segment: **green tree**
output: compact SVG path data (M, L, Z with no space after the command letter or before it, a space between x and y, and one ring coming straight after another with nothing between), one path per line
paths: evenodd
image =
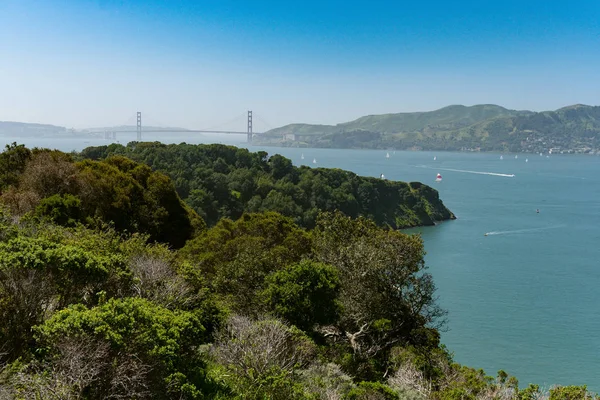
M83 221L83 212L81 208L81 201L78 197L68 194L62 195L56 194L42 200L35 210L34 215L44 218L47 218L54 223L65 226L73 226L77 223Z
M592 400L600 398L587 391L587 387L584 385L582 386L558 386L550 389L550 393L549 400Z
M32 343L32 326L42 323L47 315L70 304L77 303L94 304L97 299L96 294L102 290L112 296L126 286L130 275L127 269L125 258L117 254L103 254L98 252L87 251L76 245L59 243L40 237L33 238L24 236L18 236L0 244L0 319L4 322L0 327L0 348L8 349L7 358L13 359L28 352Z
M540 390L539 385L534 384L530 384L529 386L524 389L520 390L518 393L518 400L536 400L540 398L542 394Z
M171 311L143 299L110 299L106 303L90 309L80 305L72 306L57 313L37 329L38 340L43 346L46 357L61 357L58 344L66 340L86 340L92 343L105 343L106 350L96 362L101 364L100 373L82 389L82 394L91 399L100 399L117 396L132 398L144 388L156 399L181 398L202 398L202 391L212 386L205 376L204 363L197 350L197 346L208 340L201 316L191 312ZM132 383L118 373L126 372L132 375L134 367L144 372Z
M169 243L177 248L182 247L186 240L192 237L198 229L203 229L204 223L198 215L185 206L178 196L170 180L165 176L152 170L147 166L138 164L123 157L112 157L105 162L85 161L78 164L84 188L81 192L82 205L87 215L111 222L120 230L148 232L152 240Z
M308 233L293 223L290 219L273 212L261 214L245 214L236 222L225 219L187 243L180 251L180 256L196 265L208 280L212 289L237 311L256 312L259 308L260 298L259 293L264 289L266 277L273 272L281 269L286 265L297 262L310 252L311 246L310 237Z
M294 168L292 164L291 160L288 159L280 155L274 155L269 158L269 163L271 167L271 173L274 179L277 180L287 177L294 172Z
M378 360L384 371L390 349L397 344L423 344L423 328L435 327L442 322L443 312L436 303L435 288L431 275L425 272L423 243L420 237L378 227L371 221L361 218L354 220L338 212L321 214L314 235L314 256L316 260L337 267L340 279L340 300L343 311L337 328L329 330L328 334L347 341L356 358L368 360L370 364Z
M344 399L351 400L401 400L400 395L388 386L377 382L360 382L357 387L349 391L344 397Z
M266 280L266 287L262 294L269 309L279 316L305 331L309 331L317 324L321 325L334 324L338 317L340 310L337 297L339 292L339 279L335 268L319 263L305 260L297 264L290 265L268 276Z
M18 145L14 141L11 145L6 144L4 151L0 155L0 191L3 191L10 186L18 184L19 176L24 170L28 161L31 159L31 151L23 145Z
M274 211L286 216L291 217L295 217L301 215L301 208L297 206L291 196L286 195L279 192L275 190L271 190L264 200L262 202L261 207L261 211Z

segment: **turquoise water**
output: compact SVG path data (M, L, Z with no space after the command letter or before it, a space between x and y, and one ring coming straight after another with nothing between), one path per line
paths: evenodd
M427 253L426 260L437 285L441 305L449 311L448 331L442 334L442 341L454 352L456 361L484 370L493 376L500 368L518 377L522 384L537 383L546 387L552 384L587 384L591 390L600 391L599 361L600 355L600 157L519 155L517 160L514 155L484 154L409 152L391 152L388 160L382 151L276 149L298 163L311 164L314 157L318 166L348 169L363 175L378 176L383 173L387 179L425 182L438 189L445 204L457 215L458 219L430 227L413 230L422 233ZM437 184L434 178L439 171L444 178ZM512 177L480 174L484 172L516 176ZM299 160L302 152L306 159Z
M362 175L379 177L383 172L387 179L424 182L438 189L445 203L459 218L433 227L415 229L423 235L427 252L426 261L436 281L441 305L449 311L448 331L442 334L442 341L455 353L455 360L470 366L484 369L493 376L500 368L518 377L523 386L531 382L546 386L553 384L587 384L591 390L600 391L600 261L600 157L554 155L548 158L537 155L505 155L501 161L499 154L406 152L390 152L390 158L382 151L263 148L270 153L280 153L292 159L295 164L348 169ZM66 151L79 150L87 146L105 144L105 140L83 141L50 139L46 142L34 141L25 144L59 148ZM171 136L169 142L199 143L214 140L210 137L198 137L194 140ZM242 145L240 137L223 137L223 142ZM438 171L443 177L443 182L434 182ZM488 172L516 176L512 177L483 174ZM149 140L165 140L158 136Z

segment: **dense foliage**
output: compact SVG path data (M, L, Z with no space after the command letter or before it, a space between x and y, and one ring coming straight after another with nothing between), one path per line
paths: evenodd
M24 147L13 144L0 153L0 174L1 202L8 206L15 216L25 215L48 219L58 224L70 226L80 222L92 227L102 223L112 223L117 230L148 233L151 239L180 247L199 230L205 226L201 218L181 201L168 177L160 173L152 171L149 167L118 156L101 161L84 160L76 163L70 155L57 151L35 149L32 151Z
M550 148L557 152L584 152L600 151L600 107L577 105L562 108L555 111L536 112L508 110L494 105L479 105L468 107L455 105L429 112L404 113L366 116L353 121L332 126L299 124L290 125L275 129L258 138L261 143L285 146L295 146L349 148L445 150L452 151L463 150L529 152L547 152ZM295 141L291 141L283 136L292 134L297 136Z
M275 211L293 218L296 223L307 228L314 227L318 212L338 210L351 217L366 216L381 226L396 228L425 225L454 217L441 201L436 190L419 183L396 182L358 176L351 172L334 169L295 167L290 160L279 155L268 156L264 151L254 152L225 145L166 145L159 143L131 143L127 146L116 145L88 148L82 151L81 157L99 160L121 155L146 164L171 177L180 196L211 226L223 218L237 219L245 212Z
M553 387L547 394L534 384L520 389L517 380L501 370L495 379L478 370L453 363L452 356L440 342L439 328L444 324L444 312L437 305L432 277L426 272L422 239L382 226L365 217L353 218L339 211L317 213L313 229L303 227L278 212L244 213L239 219L221 219L212 227L196 230L178 250L171 245L183 240L179 228L188 229L194 216L181 203L167 177L121 156L112 156L103 161L83 160L75 164L67 154L10 146L0 159L4 179L2 198L6 205L0 211L0 399L190 399L241 400L427 399L444 400L483 399L530 400L546 396L553 400L593 398L585 386ZM162 215L180 211L189 218ZM11 214L8 207L21 213Z

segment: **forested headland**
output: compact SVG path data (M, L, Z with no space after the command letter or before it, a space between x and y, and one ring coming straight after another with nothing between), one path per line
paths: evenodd
M405 183L359 176L351 172L335 169L300 167L293 166L291 160L277 154L270 156L264 151L252 152L232 146L214 145L163 144L155 142L131 144L127 146L115 144L84 149L79 157L83 159L100 160L111 159L115 156L123 156L144 164L170 177L180 197L211 226L223 218L237 219L245 212L275 211L292 218L299 225L308 228L314 228L318 212L338 210L351 217L365 216L380 226L388 226L394 229L428 225L455 217L443 204L435 190L418 182Z
M397 229L453 218L433 189L418 183L402 183L360 177L345 171L293 167L288 159L219 145L201 146L137 143L128 145L89 148L77 155L11 144L0 155L0 399L496 399L584 399L592 396L584 386L554 387L547 391L536 385L522 385L502 370L494 377L454 362L451 351L440 342L440 332L448 323L437 301L434 282L426 267L421 237L405 234Z

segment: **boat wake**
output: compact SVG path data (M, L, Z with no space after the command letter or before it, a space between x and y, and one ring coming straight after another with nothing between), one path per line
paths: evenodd
M538 228L522 229L518 230L498 231L494 231L485 233L484 236L503 235L517 234L524 233L535 232L547 230L560 228L566 226L564 225L556 225L554 226L542 227Z
M435 168L423 165L417 165L416 167L432 169L436 169L455 172L466 173L485 175L497 176L504 177L508 177L512 178L516 176L513 174L509 174L490 172L477 171L465 170L456 169L444 168L438 168L440 167Z

